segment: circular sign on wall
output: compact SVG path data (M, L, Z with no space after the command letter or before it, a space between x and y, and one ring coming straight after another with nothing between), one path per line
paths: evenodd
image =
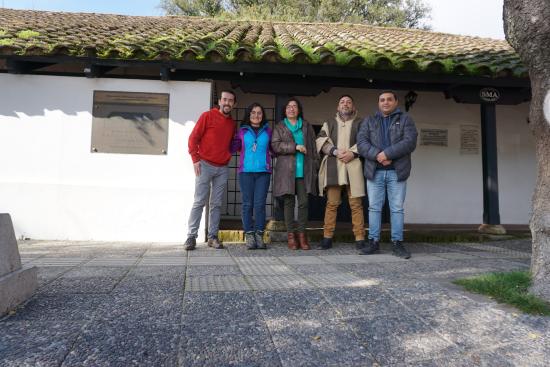
M482 100L486 102L497 102L500 98L500 93L497 89L488 87L489 88L484 88L480 90L479 95Z

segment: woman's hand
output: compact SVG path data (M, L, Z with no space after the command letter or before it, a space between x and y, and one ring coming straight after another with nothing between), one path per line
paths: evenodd
M307 152L306 147L303 145L296 145L296 151L300 152L304 154L308 153Z

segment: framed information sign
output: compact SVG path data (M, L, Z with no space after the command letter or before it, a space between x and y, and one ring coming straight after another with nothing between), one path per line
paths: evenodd
M94 91L91 151L95 153L148 154L157 155L167 154L169 106L169 94L158 93L125 92L111 91Z

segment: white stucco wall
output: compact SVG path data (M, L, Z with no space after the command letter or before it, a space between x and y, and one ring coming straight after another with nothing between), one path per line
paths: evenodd
M450 99L445 99L442 92L421 92L410 112L417 124L418 129L425 128L448 129L449 143L447 147L421 146L419 140L417 148L413 155L413 166L407 189L406 210L406 223L458 224L482 224L483 204L482 165L481 153L470 155L460 155L460 125L480 125L480 105L459 104ZM525 122L528 112L528 104L513 106L497 106L498 167L499 173L500 204L501 224L528 224L531 212L531 197L536 177L534 142L530 130ZM378 90L333 88L327 93L322 93L315 97L298 97L303 104L305 118L314 123L320 123L335 113L337 100L343 94L351 94L361 115L371 114L376 111ZM265 107L273 107L274 99L266 99L266 96L242 93L238 90L239 106L245 106L256 100L267 103ZM405 92L399 92L400 106L404 111L403 103Z
M179 242L186 240L187 220L192 203L194 188L194 177L192 163L187 152L187 139L199 114L210 107L211 84L204 82L171 82L112 79L89 79L77 77L33 76L0 74L0 164L2 171L0 178L0 212L11 213L17 238L125 241L148 241ZM92 118L91 112L94 90L170 93L168 155L109 154L90 153Z

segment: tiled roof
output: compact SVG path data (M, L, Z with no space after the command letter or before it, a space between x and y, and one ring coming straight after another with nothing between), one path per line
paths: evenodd
M420 30L379 27L357 24L327 23L296 23L237 21L178 16L144 17L100 14L47 12L0 9L0 57L13 55L34 56L52 56L63 55L132 60L148 60L203 61L230 63L240 61L249 62L317 64L336 65L379 70L390 70L499 77L527 77L527 73L518 56L506 41L446 34Z

